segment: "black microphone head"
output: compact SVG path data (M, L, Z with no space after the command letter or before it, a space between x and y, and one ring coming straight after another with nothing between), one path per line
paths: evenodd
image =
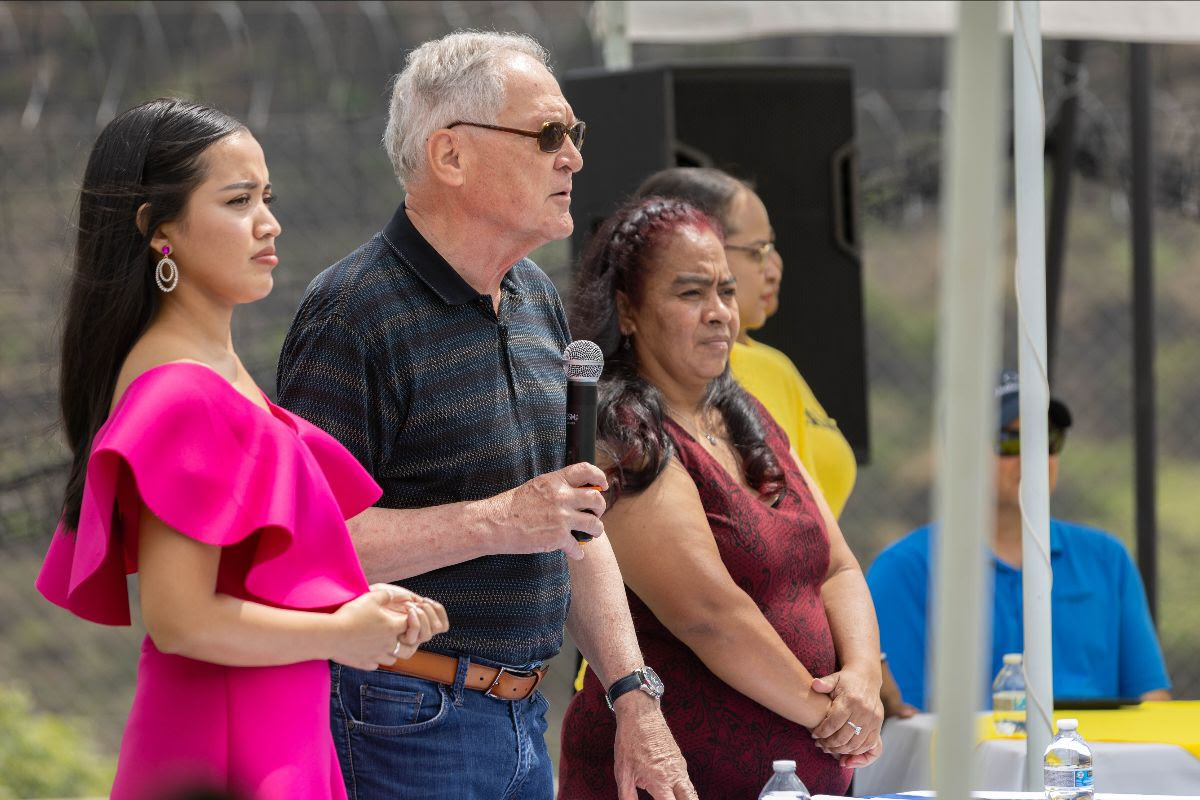
M601 348L594 342L587 340L574 340L566 348L563 355L564 367L569 381L588 383L597 383L603 371L604 359Z

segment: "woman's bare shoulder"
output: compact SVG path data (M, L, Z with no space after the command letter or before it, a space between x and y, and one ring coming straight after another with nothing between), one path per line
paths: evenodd
M682 512L699 512L703 516L703 507L695 481L676 456L672 456L661 473L647 486L637 491L623 492L611 510L620 515L634 515L647 519L670 520Z
M151 329L146 332L134 345L125 359L119 372L110 406L110 410L116 406L130 385L143 374L160 366L173 363L190 363L200 365L219 372L216 366L201 358L193 347L173 336L159 333Z

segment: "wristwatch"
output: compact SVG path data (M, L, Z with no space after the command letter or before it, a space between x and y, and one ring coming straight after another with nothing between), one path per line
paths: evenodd
M623 695L635 690L640 690L656 700L663 696L665 688L663 682L655 671L650 666L643 666L630 674L614 682L610 687L605 696L607 705L612 711L614 701Z

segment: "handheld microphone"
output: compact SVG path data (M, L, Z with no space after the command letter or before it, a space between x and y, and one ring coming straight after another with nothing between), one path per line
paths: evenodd
M597 383L603 371L604 360L601 348L593 342L586 340L574 340L565 348L563 358L567 381L565 464L582 462L595 463L596 418L597 402ZM594 538L589 534L579 531L572 531L572 535L581 543Z

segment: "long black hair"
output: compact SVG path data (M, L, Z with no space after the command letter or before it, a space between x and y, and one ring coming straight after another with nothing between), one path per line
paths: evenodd
M723 238L722 225L712 216L685 201L654 196L632 199L615 212L592 237L581 260L571 303L571 327L574 336L595 341L603 351L606 365L598 387L597 435L601 446L613 463L607 470L610 488L610 502L615 502L622 490L636 491L646 487L661 474L675 450L663 427L665 402L658 388L641 376L633 343L620 332L617 293L622 292L635 307L643 303L647 269L655 250L672 235L683 228L711 229ZM785 486L784 472L765 440L763 427L749 397L732 377L727 364L724 373L709 383L703 405L719 410L742 464L749 485L765 496L774 496Z
M153 274L157 258L149 244L157 227L180 216L190 194L204 177L203 153L215 142L245 127L217 109L182 100L167 98L150 101L124 112L105 127L91 150L80 191L78 233L64 319L60 378L60 401L66 439L73 454L62 508L64 520L72 530L78 523L87 464L95 434L107 418L120 369L131 348L153 318L160 301ZM146 204L139 229L138 211Z

